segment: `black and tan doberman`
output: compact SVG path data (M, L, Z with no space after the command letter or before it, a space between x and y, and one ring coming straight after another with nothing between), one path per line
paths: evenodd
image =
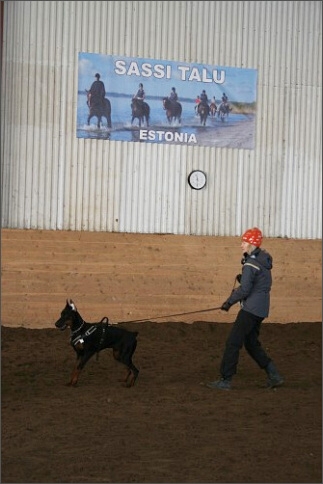
M137 346L137 338L138 332L133 332L119 326L110 324L107 317L103 318L100 323L89 323L84 321L72 300L66 300L66 307L62 310L60 318L56 321L55 326L62 331L69 327L71 331L71 335L70 342L76 353L77 357L76 365L73 371L68 385L74 386L77 384L80 373L89 359L94 355L107 348L112 348L114 358L127 367L127 373L124 382L128 388L133 386L137 378L139 371L133 363L132 358Z

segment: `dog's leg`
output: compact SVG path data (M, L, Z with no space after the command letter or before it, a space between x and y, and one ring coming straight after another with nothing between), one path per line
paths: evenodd
M132 362L128 368L128 374L126 382L126 386L129 387L134 386L134 385L139 373L139 371Z
M76 365L72 373L71 378L67 385L70 386L76 386L77 382L78 382L79 374L81 373L81 369L78 368L78 365Z
M125 346L123 350L122 355L120 355L120 361L127 366L128 370L127 376L125 382L127 387L130 387L134 385L139 373L139 371L135 366L132 361L132 357L136 349L137 345L137 341L138 340L134 339L132 341Z
M129 371L126 382L126 387L129 387L127 388L134 386L135 380L136 379L134 374L130 369Z
M120 363L121 361L120 351L115 348L113 348L113 355L114 359ZM120 381L126 383L130 373L130 369L127 369L127 372L125 378L120 378L122 379L118 381Z
M76 386L80 374L85 365L89 359L93 356L94 352L92 351L88 351L86 352L82 352L82 354L78 354L77 363L72 373L70 381L68 384L70 386Z
M121 356L120 351L116 350L118 349L113 349L113 355L116 360L121 363L125 364L127 368L127 370L125 378L121 380L126 386L126 387L130 387L133 386L138 375L139 371L133 364L130 356L130 362L128 356L127 361L124 361L124 355Z
M127 387L128 385L127 383L129 378L131 376L131 372L130 368L127 368L127 370L125 378L123 381L126 385Z

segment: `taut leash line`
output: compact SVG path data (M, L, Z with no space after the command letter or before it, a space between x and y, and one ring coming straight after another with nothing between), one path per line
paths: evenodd
M133 320L125 321L121 321L117 323L112 323L115 324L126 323L143 322L158 319L166 318L185 315L201 313L208 312L216 310L220 310L222 306L218 306L220 307L215 307L207 309L180 313L172 314L161 316L153 317L142 319ZM237 277L235 277L235 278L232 290L232 292L235 288Z
M173 317L178 316L193 314L208 312L221 309L221 306L217 307L215 307L207 309L194 311L188 312L179 313L166 315L141 319L127 321L123 321L118 323L126 323L143 322L158 319Z

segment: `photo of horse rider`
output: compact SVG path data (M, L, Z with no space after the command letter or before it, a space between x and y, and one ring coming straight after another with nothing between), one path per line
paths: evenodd
M200 102L198 106L198 113L202 112L201 111L201 107L208 108L206 109L207 113L208 116L209 112L209 100L205 90L202 90L201 94L200 95Z
M202 93L200 95L200 103L201 103L208 106L208 97L205 90L202 90Z
M100 76L101 77L99 73L96 73L95 76L96 79L92 84L88 93L88 105L94 107L102 107L104 103L104 100L106 93L104 82L100 80Z
M174 87L172 87L171 92L169 98L172 103L174 103L178 102L178 95L176 91L176 88Z
M142 82L141 84L140 82L139 87L137 92L133 97L133 99L135 99L141 102L142 104L145 99L145 93Z

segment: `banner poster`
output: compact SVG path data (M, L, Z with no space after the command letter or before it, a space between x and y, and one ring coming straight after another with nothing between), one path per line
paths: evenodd
M116 141L169 144L247 149L254 149L255 142L257 70L252 69L142 58L115 56L90 53L79 53L78 70L77 137Z

